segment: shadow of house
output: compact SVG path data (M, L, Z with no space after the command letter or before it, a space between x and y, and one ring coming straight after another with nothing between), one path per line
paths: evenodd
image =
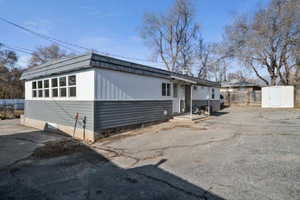
M139 199L162 199L166 200L187 199L209 199L222 200L223 198L216 195L181 178L164 170L158 166L164 162L168 160L163 160L156 165L145 165L140 167L125 169L117 166L102 155L87 146L70 139L71 145L65 145L63 140L47 142L43 147L37 143L47 141L47 134L40 134L36 139L33 135L38 133L32 132L0 136L0 142L25 138L31 138L27 145L36 145L38 146L31 155L16 162L4 168L0 169L0 193L1 199L21 199L23 200L46 199L128 199L132 200ZM16 149L22 147L16 145Z
M215 112L211 113L211 116L220 116L228 114L230 112Z

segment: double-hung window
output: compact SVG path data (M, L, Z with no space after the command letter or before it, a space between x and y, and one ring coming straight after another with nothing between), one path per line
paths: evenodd
M72 97L76 97L76 75L70 75L72 76L68 76L68 93L69 95L67 96Z
M162 83L162 96L171 96L171 90L170 83Z
M59 77L59 96L62 97L66 97L67 95L66 81L66 77Z
M37 83L38 82L34 81L32 83L32 97L36 98L37 96Z
M44 80L44 97L48 98L49 96L49 79L45 79L47 80Z
M38 84L38 97L41 97L39 98L43 97L43 81L41 80L37 82Z
M52 95L52 97L58 97L58 78L52 78L51 81Z

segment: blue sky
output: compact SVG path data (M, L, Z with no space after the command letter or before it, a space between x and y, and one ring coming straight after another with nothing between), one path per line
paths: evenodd
M151 56L151 51L139 37L139 28L141 25L143 15L145 11L163 12L169 8L174 1L168 0L83 0L0 0L0 16L41 33L47 34L53 37L69 42L78 44L104 52L129 57L139 58L148 60ZM223 28L226 24L230 23L234 14L247 12L252 10L258 5L268 2L268 0L196 0L197 20L202 26L202 34L205 40L213 42L222 40ZM41 46L49 45L49 42L32 35L0 21L0 29L1 33L0 42L15 47L23 47L31 49ZM24 65L30 56L20 53L20 59L19 64ZM148 63L155 67L162 67L158 64Z

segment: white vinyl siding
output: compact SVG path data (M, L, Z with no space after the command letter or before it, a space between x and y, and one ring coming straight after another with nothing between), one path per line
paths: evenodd
M40 79L25 82L25 99L28 100L87 100L94 100L95 85L94 78L94 69L73 73L69 73L56 76L51 76ZM47 89L47 81L45 85L45 80L49 80L49 86ZM42 84L42 88L39 88L39 82L43 83ZM43 92L40 98L39 96L39 91ZM53 96L54 92L57 93L57 97ZM47 97L47 90L49 90L49 97ZM36 89L33 88L35 82L36 84ZM34 93L36 93L36 97L32 97ZM68 79L72 76L72 80ZM63 77L65 77L65 81L64 78L59 80ZM75 75L75 80L73 79ZM54 80L54 85L52 84ZM46 84L46 89L45 87Z
M167 79L139 75L128 73L116 71L101 69L96 69L96 100L171 100L172 90L171 91L172 86L170 81ZM162 96L162 83L166 83L170 84L170 91L169 89L170 96Z

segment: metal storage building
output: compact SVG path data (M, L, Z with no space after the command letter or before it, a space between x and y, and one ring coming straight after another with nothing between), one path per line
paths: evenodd
M79 138L93 141L103 133L107 129L168 119L175 113L179 113L190 112L190 108L192 104L203 105L212 105L213 112L219 110L220 104L219 83L208 81L189 76L126 61L93 53L66 58L46 63L28 70L23 73L22 77L25 81L25 111L21 122L26 125L42 129L46 126L51 126Z

